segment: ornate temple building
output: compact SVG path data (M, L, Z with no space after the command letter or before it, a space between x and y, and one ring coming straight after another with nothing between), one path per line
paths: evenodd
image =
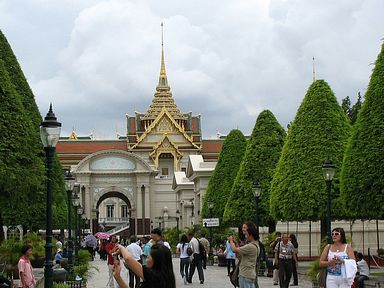
M74 174L81 188L80 193L81 205L84 211L83 218L92 232L103 230L126 236L133 234L140 235L148 235L153 227L167 228L189 226L200 221L200 210L209 178L215 166L218 155L221 149L223 139L203 140L201 130L201 117L190 112L186 113L181 112L175 102L168 81L165 66L163 44L162 46L160 76L152 101L147 111L143 113L136 112L132 115L126 114L127 128L127 136L114 140L94 140L89 137L78 137L74 131L68 138L62 138L57 146L57 152L63 166Z

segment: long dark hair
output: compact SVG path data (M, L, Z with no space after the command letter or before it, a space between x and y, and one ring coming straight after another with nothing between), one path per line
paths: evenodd
M289 235L290 239L291 242L295 248L298 248L298 242L296 237L295 234L291 234Z
M188 244L188 239L186 235L184 233L181 237L180 241L182 244L182 248L184 248L184 246L187 242Z
M171 252L168 248L163 245L154 244L151 248L150 254L153 260L153 265L152 270L161 275L164 280L164 283L159 283L159 287L166 287L160 284L165 284L167 288L176 288L175 277L173 270L172 257Z
M247 230L248 234L253 236L254 240L259 240L259 234L258 236L256 225L252 222L246 222L245 225L247 226Z

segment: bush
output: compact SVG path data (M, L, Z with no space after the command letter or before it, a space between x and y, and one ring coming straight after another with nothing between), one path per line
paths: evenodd
M21 255L21 249L24 243L20 241L16 241L15 239L10 239L2 242L0 246L0 257L1 261L5 261L8 264L12 264L10 265L16 266Z

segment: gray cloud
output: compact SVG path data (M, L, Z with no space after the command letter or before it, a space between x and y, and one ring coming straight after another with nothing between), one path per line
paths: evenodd
M355 98L358 91L365 92L376 56L379 52L383 35L384 19L381 14L384 9L384 2L380 0L327 1L271 1L265 0L233 1L165 1L90 0L86 1L0 0L0 26L11 44L35 93L37 102L43 116L52 100L55 112L63 124L63 135L68 135L74 126L80 135L90 134L93 130L98 138L113 138L116 130L121 134L125 133L125 113L133 115L135 111L146 111L151 102L159 76L161 47L160 22L165 22L165 54L168 79L176 102L181 110L201 114L204 139L214 136L217 130L225 134L235 127L247 134L251 132L258 114L265 109L271 110L284 127L292 120L312 80L312 56L316 58L317 78L327 80L339 100L347 96Z

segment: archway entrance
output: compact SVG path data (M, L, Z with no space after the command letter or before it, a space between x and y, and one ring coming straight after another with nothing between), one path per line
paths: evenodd
M93 231L113 231L115 233L124 237L128 237L134 233L135 227L135 220L132 213L132 206L127 196L120 192L114 191L110 191L101 196L98 200L96 204L96 219L94 219L93 227Z

